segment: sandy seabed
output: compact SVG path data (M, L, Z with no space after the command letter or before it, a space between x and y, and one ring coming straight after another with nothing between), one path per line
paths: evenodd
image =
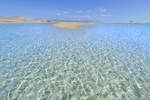
M146 45L130 45L134 42L129 43L122 40L120 34L114 34L113 30L109 31L110 28L105 30L101 28L103 31L96 34L99 28L95 31L91 33L87 34L83 34L76 36L69 36L70 34L75 35L70 32L77 32L74 30L62 30L52 27L50 30L49 26L41 24L18 25L0 25L4 28L0 32L5 34L1 35L0 40L0 48L1 46L0 55L0 100L139 100L149 100L150 96L150 83L149 79L150 71L150 64L149 60L150 56L150 49L143 49ZM121 38L112 39L113 35L119 36ZM137 35L133 35L134 39L140 39L135 37L140 33L136 31ZM127 28L123 25L120 26L124 28ZM108 27L114 28L114 25ZM120 29L122 33L122 29L122 28ZM137 27L135 26L131 28ZM150 31L146 31L147 33ZM130 38L132 34L130 34ZM145 38L146 44L147 42Z

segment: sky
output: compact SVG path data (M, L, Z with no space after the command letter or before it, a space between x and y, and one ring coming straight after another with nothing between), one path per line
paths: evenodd
M150 22L150 0L0 0L0 16L10 17L13 16L23 16L33 18L39 18L52 19L56 19L83 20L93 20L103 22L127 22L131 21L140 22Z

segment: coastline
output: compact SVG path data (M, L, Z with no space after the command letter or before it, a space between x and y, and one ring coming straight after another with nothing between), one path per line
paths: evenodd
M0 22L0 24L33 24L36 23L34 24L39 23L51 23L49 22Z

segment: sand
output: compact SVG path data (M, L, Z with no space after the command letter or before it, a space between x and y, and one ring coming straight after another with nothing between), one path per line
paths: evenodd
M34 19L26 18L21 16L17 16L9 18L6 18L2 16L0 16L0 23L44 23L49 21L42 19Z
M93 22L58 22L52 25L59 28L68 29L78 29L79 27L80 26L90 24L96 24Z

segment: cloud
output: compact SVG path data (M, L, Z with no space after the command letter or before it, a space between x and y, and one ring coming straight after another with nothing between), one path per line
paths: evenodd
M82 10L76 11L77 14L86 13L90 13L94 11L91 9L89 9L84 11Z
M68 11L64 11L63 14L69 14L69 12Z
M79 14L83 12L84 11L80 10L75 12Z
M99 16L104 17L111 17L113 15L109 14L102 14Z
M69 14L71 12L65 11L61 12L57 12L56 15L57 16L61 16Z
M62 14L60 13L55 14L58 16L59 16Z
M73 19L80 20L89 20L93 19L92 16L88 15L84 15L80 16L72 16Z
M99 11L105 13L103 12L107 12L107 9L103 8L98 8Z

